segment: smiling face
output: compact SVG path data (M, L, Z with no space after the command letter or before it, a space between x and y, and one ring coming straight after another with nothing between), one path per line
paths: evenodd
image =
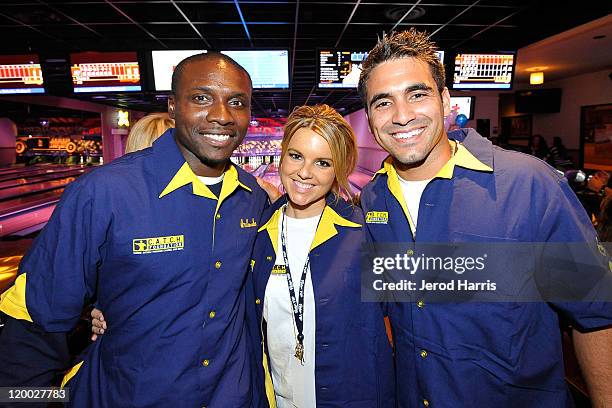
M392 156L399 174L407 179L423 179L433 177L450 157L450 148L444 129L444 116L450 114L450 97L446 87L440 95L428 65L419 59L409 57L382 62L372 70L367 81L366 90L367 112L370 129L378 143Z
M287 211L288 215L295 218L303 218L315 216L321 213L325 206L326 195L331 191L336 179L331 150L326 140L310 128L298 128L293 135L282 158L279 172L282 184L289 197L289 207Z
M242 141L248 129L250 114L251 84L246 73L220 56L212 56L194 60L184 66L175 94L170 96L168 103L170 116L175 119L175 137L180 150L195 174L202 176L219 176L224 170L230 156Z

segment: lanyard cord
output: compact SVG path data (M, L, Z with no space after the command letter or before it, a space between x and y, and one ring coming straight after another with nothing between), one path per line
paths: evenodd
M283 208L283 219L281 225L281 239L283 260L285 264L288 288L292 306L292 310L294 315L295 324L298 332L297 337L296 353L295 357L299 359L303 365L304 361L303 350L304 350L303 343L304 338L303 331L304 299L306 276L309 268L310 258L308 253L301 276L300 281L298 298L296 299L295 289L291 275L288 258L288 254L286 242L286 235L287 231L286 226L286 205ZM317 230L322 216L322 212L317 225Z

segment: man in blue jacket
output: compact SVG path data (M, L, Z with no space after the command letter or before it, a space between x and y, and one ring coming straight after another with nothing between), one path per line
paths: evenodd
M588 218L564 179L543 162L522 154L499 149L471 129L446 134L443 117L450 115L449 92L445 85L444 68L426 34L412 30L384 36L369 54L363 65L359 85L371 131L377 141L390 155L372 181L362 191L361 200L370 237L374 242L433 243L490 243L527 242L547 243L562 242L596 243L596 236ZM401 407L516 407L571 407L571 398L565 385L558 313L567 317L585 334L574 330L574 343L595 407L612 405L612 328L612 309L607 302L468 302L438 303L422 298L411 302L390 302L388 310L393 329L396 356L398 400ZM510 265L500 276L512 277L514 271ZM583 275L575 275L575 281L583 279ZM595 251L584 255L598 257Z
M105 314L109 326L106 334L86 350L78 363L64 376L64 384L70 388L70 403L74 406L108 407L131 406L218 406L251 407L258 391L252 387L249 344L246 338L244 286L259 218L267 202L267 197L254 178L229 161L231 154L244 138L250 119L251 82L249 74L231 58L217 53L207 53L184 59L174 71L168 109L176 124L147 149L127 155L78 179L68 187L48 224L22 262L15 284L1 296L0 310L26 326L35 326L45 332L67 332L77 323L86 299L94 299ZM31 352L20 348L16 333L27 333L22 330L3 334L1 342L12 344L14 353L0 356L0 385L12 375L1 367L20 367L14 363Z

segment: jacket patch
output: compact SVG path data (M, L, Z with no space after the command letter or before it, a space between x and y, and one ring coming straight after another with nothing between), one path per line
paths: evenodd
M250 222L247 217L247 219L242 219L241 217L240 224L240 228L249 228L256 227L257 225L257 223L254 218L251 218Z
M287 273L285 265L274 265L272 269L271 273L276 275L285 274Z
M369 224L387 224L388 222L388 212L384 211L385 212L379 211L369 211L371 212L367 212L365 222Z
M143 254L164 252L175 251L184 249L184 235L176 235L174 236L170 236L146 238L141 238L133 239L133 254Z

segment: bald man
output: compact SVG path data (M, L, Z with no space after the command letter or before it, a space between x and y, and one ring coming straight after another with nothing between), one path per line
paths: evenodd
M93 299L104 312L109 324L107 334L88 348L64 378L63 385L70 387L70 405L79 407L162 406L190 407L201 406L247 407L257 405L257 392L251 385L251 363L245 323L245 281L257 225L268 198L253 177L231 163L229 158L246 134L250 118L251 82L249 74L231 58L217 53L193 55L182 61L174 71L168 109L177 126L161 136L150 148L127 155L78 179L68 187L48 224L22 262L15 284L1 297L0 310L14 320L47 333L70 331L75 326L86 299ZM11 344L16 352L1 356L0 366L14 366L20 354L16 349L19 342L11 331L0 336L0 344ZM0 370L0 381L12 375Z

